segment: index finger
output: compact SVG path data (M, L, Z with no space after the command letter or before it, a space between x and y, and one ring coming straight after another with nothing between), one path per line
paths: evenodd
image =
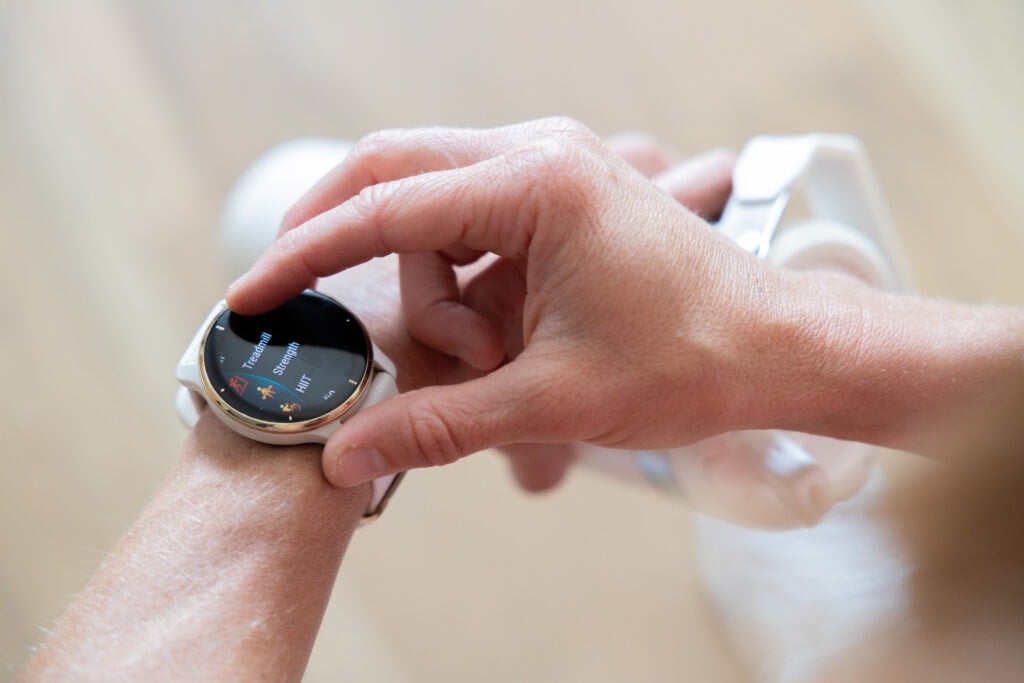
M448 170L468 166L508 150L510 145L534 142L565 127L566 123L554 118L486 129L466 128L427 128L384 130L369 134L358 141L349 154L301 197L284 216L279 234L286 232L349 200L365 187L427 172Z
M302 195L286 213L279 230L282 234L349 200L365 187L425 172L447 170L469 165L489 156L494 156L498 130L422 128L378 131L365 136L356 143L350 153Z
M534 226L523 220L533 212L522 210L524 202L533 198L531 173L523 163L511 163L506 154L464 168L425 174L370 186L348 201L281 235L248 272L231 285L226 296L229 306L239 314L252 315L267 311L295 296L318 277L326 276L390 253L409 253L441 250L455 244L516 258L525 255Z

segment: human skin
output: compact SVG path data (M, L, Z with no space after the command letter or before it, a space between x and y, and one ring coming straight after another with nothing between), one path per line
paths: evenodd
M311 446L276 449L238 437L206 410L156 495L61 619L19 677L18 681L207 680L299 680L305 667L345 548L369 498L369 485L342 491L330 486L321 475L317 448Z
M369 499L369 485L339 491L323 478L320 446L269 446L236 435L206 409L153 498L61 618L17 679L21 681L299 680L306 664L344 553ZM401 388L463 380L477 375L470 367L413 341L401 320L395 259L381 259L323 281L318 288L342 300L359 316L378 347L395 363Z
M90 581L65 612L17 679L21 681L98 680L299 680L305 667L346 547L369 500L369 485L339 491L323 478L320 446L271 446L248 440L232 432L207 410L188 438L160 488ZM320 289L342 300L361 318L379 348L396 363L402 388L475 377L473 369L413 341L401 320L395 259L382 259L321 282Z
M409 329L423 342L489 373L466 383L415 390L359 414L332 437L324 454L325 474L336 485L348 487L384 473L442 464L497 444L585 442L623 448L669 448L733 430L780 428L891 446L912 447L918 426L983 396L1000 378L1020 372L1024 356L1024 325L1020 311L885 294L839 275L787 272L751 257L626 164L583 125L569 119L550 119L498 129L389 131L368 138L289 212L281 238L227 293L231 308L246 315L270 309L314 280L384 254L402 253L404 305ZM482 254L497 254L497 260L462 288L453 286L453 264L466 264ZM509 353L511 333L479 311L499 299L521 340L519 354Z
M19 676L18 681L103 680L299 680L305 667L344 552L369 498L369 486L340 490L330 485L322 474L319 446L273 447L237 436L206 410L158 491L88 584L69 607ZM397 259L389 256L322 280L317 288L341 300L361 318L378 347L397 365L399 389L464 382L481 374L464 362L420 344L407 330L400 307ZM648 138L632 135L610 141L626 160L638 165L673 197L700 211L720 210L726 193L730 155L714 153L680 163ZM513 470L526 489L539 490L555 485L572 458L557 446L522 444L513 447Z

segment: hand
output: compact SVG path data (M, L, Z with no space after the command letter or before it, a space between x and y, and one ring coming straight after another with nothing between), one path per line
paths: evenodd
M605 139L605 146L687 208L702 216L712 218L720 215L731 191L731 176L735 154L726 150L716 150L683 160L673 151L664 147L648 135L637 132L624 132ZM481 269L482 259L472 268L463 268L459 274L462 301L471 308L484 315L495 328L504 342L506 358L510 360L518 356L524 346L522 338L522 315L523 295L522 278L514 268L493 269L487 278L473 278ZM576 458L576 446L572 444L527 444L502 445L498 450L508 457L513 475L524 490L534 492L546 491L560 483ZM414 306L416 287L412 286L404 298L406 319L429 324L432 318L423 308ZM405 273L407 282L412 281L407 256Z
M416 335L408 332L400 313L399 295L396 257L387 256L320 280L317 287L341 300L359 315L377 343L396 364L399 372L399 385L403 391L429 385L455 383L479 376L481 372L454 358L443 355L417 342ZM702 215L714 216L720 213L729 194L733 156L731 152L718 150L684 160L646 135L628 131L605 140L608 148L685 206ZM522 300L514 295L521 289L518 273L510 283L496 277L473 279L490 261L482 259L472 266L460 269L459 278L463 285L473 282L463 298L469 306L486 317L504 339L507 358L515 358L523 347L521 324ZM509 444L498 449L508 457L513 476L524 490L535 492L545 491L559 484L575 458L573 444ZM406 315L416 316L417 311L407 306ZM499 302L506 302L512 308L503 310Z
M486 131L431 130L384 133L369 138L289 212L282 237L227 294L232 308L243 314L257 313L285 301L317 278L389 253L403 253L402 284L409 328L431 345L484 370L501 365L511 343L481 310L507 307L499 319L515 319L520 309L522 353L489 374L454 386L431 386L361 412L337 431L325 450L325 473L336 484L348 486L391 471L447 463L484 448L508 443L585 441L609 446L646 448L679 445L732 429L768 426L774 387L787 385L774 353L787 353L789 337L803 335L809 321L778 304L794 292L783 274L746 254L632 168L581 125L563 118ZM498 255L466 285L464 304L452 266L476 261L486 252ZM492 296L474 297L491 279L505 283Z

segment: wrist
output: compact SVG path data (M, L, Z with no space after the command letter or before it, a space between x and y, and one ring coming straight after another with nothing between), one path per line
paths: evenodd
M845 275L822 272L803 272L781 271L785 301L778 306L781 320L776 360L779 380L767 418L766 426L837 436L848 436L848 423L857 421L855 404L868 405L880 398L876 361L894 350L884 348L899 335L885 320L872 320L866 300L883 294Z
M750 416L747 427L780 428L904 448L915 441L918 425L927 420L933 425L948 415L992 394L1009 378L1024 373L1024 314L1003 307L967 305L883 292L845 276L820 272L781 272L777 301L766 305L766 314L761 320L762 337L771 348L763 353L763 368L744 395L744 414Z
M207 410L191 433L180 456L162 486L75 602L71 605L23 674L24 680L50 680L73 670L86 678L100 678L116 670L122 677L144 680L169 671L188 670L193 678L208 680L264 678L295 681L301 676L348 540L369 500L369 485L344 491L332 487L322 476L317 446L270 446L245 439L224 426Z
M722 410L729 424L725 431L778 428L800 429L796 425L815 424L835 409L831 406L836 399L831 382L837 365L857 357L862 315L854 298L835 295L828 275L800 273L767 267L755 288L736 297L748 302L731 320L723 346L725 358L718 385L723 387Z
M300 521L328 513L345 528L358 522L370 499L370 484L345 490L334 488L323 476L320 445L275 446L247 439L223 425L210 410L206 410L190 434L177 462L168 476L167 486L189 491L198 502L231 495L235 500L231 517L244 519L247 533L264 533L280 544L284 539L275 533L275 528L287 528L290 536L307 532ZM233 523L232 519L221 517L203 521L210 524Z

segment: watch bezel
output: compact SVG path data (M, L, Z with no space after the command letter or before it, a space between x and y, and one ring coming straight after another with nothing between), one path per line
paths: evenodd
M198 368L203 391L210 405L240 425L268 434L293 434L313 431L326 424L340 419L360 403L368 390L373 376L374 356L372 341L362 321L350 310L331 297L320 292L307 290L302 294L312 293L325 298L342 308L350 314L362 333L365 341L366 353L366 363L362 377L352 394L341 404L326 414L297 422L276 422L253 417L232 406L217 393L208 376L206 366L206 349L208 337L223 313L230 309L223 301L212 315L203 333L198 350Z

